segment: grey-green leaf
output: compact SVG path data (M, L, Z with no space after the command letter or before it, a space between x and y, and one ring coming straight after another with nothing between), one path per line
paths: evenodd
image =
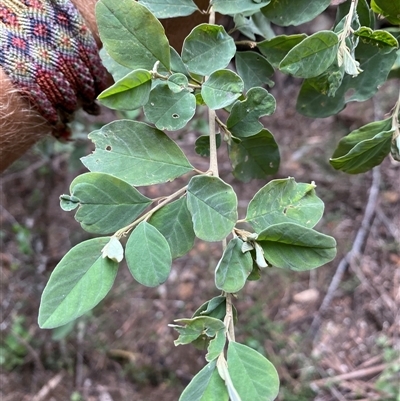
M99 53L103 64L107 70L112 76L115 82L116 81L117 81L124 77L132 71L132 69L127 67L123 66L115 61L108 53L104 47L100 50L100 52Z
M190 34L186 38L183 45L182 54L182 59L191 73L207 76L216 70L223 69L227 66L235 54L236 48L234 41L231 36L227 34L225 30L222 26L206 24L201 24L194 28Z
M139 0L138 2L142 4L148 8L153 14L153 15L159 19L172 18L186 16L190 15L198 9L195 3L191 0Z
M171 253L173 259L184 255L193 247L195 236L193 229L193 225L185 197L184 197L165 206L152 215L149 221L149 223L156 227L166 239L170 247Z
M255 0L257 1L251 0L213 0L212 4L215 11L222 14L227 15L232 15L247 12L255 12L259 10L263 7L270 3L271 0Z
M219 375L216 366L216 361L212 361L205 366L200 372L195 375L189 384L185 389L178 401L228 401L228 394L224 382Z
M313 269L327 263L335 258L336 254L336 242L334 238L318 232L312 229L293 223L281 223L270 226L259 234L257 241L263 249L265 258L269 263L276 267L298 271L303 271Z
M273 67L278 68L281 61L285 58L289 51L303 41L307 36L306 34L297 34L289 36L283 35L279 35L270 39L265 40L257 44L257 46L261 53L265 56L267 60Z
M219 70L212 73L204 83L201 90L201 94L204 101L212 110L221 109L230 105L237 99L240 97L244 88L244 83L240 77L232 71L228 70Z
M102 234L106 234L114 232L131 223L136 218L151 204L151 200L143 195L138 191L126 182L107 174L101 173L86 173L79 176L73 180L70 186L70 191L72 196L79 200L80 207L76 213L75 218L81 225L83 229L91 233Z
M154 65L158 60L168 71L170 67L170 50L168 41L163 28L161 24L151 12L144 6L132 0L99 0L96 6L96 12L97 22L101 39L107 51L112 58L120 64L133 69L137 69L141 68L149 70L153 68Z
M283 222L293 222L311 228L315 226L322 216L324 208L324 204L317 196L315 192L315 184L296 183L293 178L273 180L259 190L250 202L248 207L246 219L258 233L262 231L271 225Z
M237 220L237 197L231 186L227 184L217 177L207 176L195 176L189 181L187 197L188 207L191 214L195 233L197 237L206 241L219 241L225 238L231 231L235 225Z
M260 87L256 87L249 90L246 95L246 99L243 101L238 100L233 106L227 121L227 127L234 136L241 138L249 137L258 134L263 129L263 125L259 122L259 118L263 116L272 114L275 110L276 106L275 98L265 89Z
M290 0L272 0L269 5L268 5L262 9L263 14L271 21L277 25L282 26L287 26L292 25L296 26L304 23L310 21L323 12L330 4L330 0L296 0L295 6Z
M239 238L235 236L228 244L223 254L223 255L216 268L215 275L215 283L217 288L228 293L235 293L241 290L244 286L248 277L252 271L252 266L253 264L251 256L249 252L243 253L242 250L243 241Z
M90 134L89 138L97 145L94 153L81 159L83 163L89 170L111 174L135 186L155 184L170 181L192 170L193 168L180 148L164 133L144 123L128 120L122 120L113 122Z
M229 148L229 155L233 169L233 175L240 180L244 182L248 182L253 179L263 179L272 174L276 173L279 169L280 159L279 148L272 134L267 130L262 130L257 134L248 138L244 138L239 142L233 140Z
M266 84L271 87L275 84L269 78L274 74L274 70L270 63L268 62L266 58L258 53L250 51L245 52L237 52L235 58L236 68L238 73L243 80L245 90L248 90L253 87L262 86Z
M40 327L48 329L61 326L81 316L92 309L107 295L113 284L117 273L118 265L115 261L102 257L101 252L102 248L108 243L109 238L95 238L81 243L71 249L62 259L53 271L42 295L39 311L38 323Z
M318 76L328 69L329 67L334 61L337 55L338 43L338 36L331 31L320 31L306 38L290 50L280 63L279 68L282 72L293 75L294 77L309 78Z
M112 109L121 110L134 110L143 106L148 102L151 88L151 75L148 71L139 69L131 72L127 75L116 82L110 87L101 93L98 97L100 103Z
M382 121L372 122L352 132L340 140L338 146L330 160L330 164L336 169L351 174L356 174L365 172L380 164L386 156L390 153L392 138L394 131L391 127L391 119L387 119Z
M369 43L368 39L361 36L356 51L355 57L360 63L360 68L364 71L356 77L345 75L341 84L333 97L329 90L329 80L332 74L328 71L316 78L307 79L304 81L299 94L296 107L298 112L312 118L325 117L336 114L343 109L348 102L355 101L365 101L375 94L379 87L385 82L392 67L396 59L396 47L391 47L386 45L382 42ZM351 94L347 93L351 90Z
M167 83L161 83L154 88L150 93L149 101L144 107L145 114L149 121L155 124L158 129L171 131L183 128L194 116L196 108L196 100L193 94L186 90L175 92L170 89Z
M256 351L249 347L233 341L229 343L227 355L228 371L234 386L238 393L242 401L272 401L276 399L279 391L279 378L276 370L270 361Z
M126 244L125 255L128 267L133 277L141 284L150 287L154 287L159 285L166 281L169 275L171 269L172 259L170 249L167 241L161 233L152 225L144 221L137 226L131 234Z

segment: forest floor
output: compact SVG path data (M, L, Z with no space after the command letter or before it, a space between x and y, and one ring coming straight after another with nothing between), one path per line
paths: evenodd
M381 89L374 101L351 105L336 117L312 121L294 112L298 83L283 80L271 90L278 102L277 112L263 122L273 132L281 150L281 169L273 178L294 177L298 183L316 181L318 194L325 203L326 211L317 229L335 237L338 243L338 255L334 261L314 271L303 273L269 269L259 281L250 283L238 295L235 303L239 316L236 332L238 340L265 354L276 366L281 379L280 401L332 401L337 400L400 401L400 164L387 158L373 173L351 176L332 170L328 161L339 139L352 130L391 110L399 88L392 82ZM36 322L41 293L53 268L72 246L88 237L70 213L63 212L59 206L58 196L69 191L69 184L75 176L85 171L78 159L92 150L87 140L79 139L72 144L62 145L47 141L27 154L0 177L1 202L0 211L1 316L0 333L0 400L9 401L175 401L196 372L205 365L204 352L189 346L173 346L177 335L168 325L178 318L189 317L206 300L218 294L214 286L213 271L221 252L220 244L198 242L189 254L175 261L169 280L157 289L145 288L134 282L125 265L121 266L114 287L104 301L89 314L61 330L40 330ZM224 146L220 148L221 178L232 184L239 195L240 213L242 217L249 200L267 181L258 180L244 185L232 177ZM194 155L193 145L198 128L204 126L200 117L178 139L197 168L207 170L207 160ZM327 306L319 310L334 275L343 258L348 262L342 277ZM364 228L364 241L355 241L365 215L370 191L379 190L376 202L372 204L372 219ZM75 124L78 139L82 138L102 122L82 119ZM144 189L146 194L154 197L167 190L160 185ZM169 185L169 192L179 187L183 182L180 178ZM349 256L354 244L357 249Z

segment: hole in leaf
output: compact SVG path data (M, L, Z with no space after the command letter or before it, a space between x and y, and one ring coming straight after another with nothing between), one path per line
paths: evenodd
M179 114L175 113L171 115L173 116L172 117L176 119L177 118L179 118Z
M113 148L109 145L107 146L106 146L105 150L107 151L111 151L112 149Z

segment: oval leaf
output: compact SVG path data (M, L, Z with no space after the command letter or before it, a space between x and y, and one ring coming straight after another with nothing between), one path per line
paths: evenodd
M110 87L101 93L98 97L100 103L112 109L121 110L134 110L143 106L148 102L151 86L151 74L145 70L134 70L116 82Z
M150 97L148 102L144 107L145 114L149 121L155 124L158 129L171 131L183 128L194 116L196 108L196 100L194 95L188 91L184 90L177 92L171 90L167 83L161 83L154 88L150 93Z
M267 59L258 53L250 51L245 52L237 52L235 58L236 68L239 75L243 80L245 90L248 90L253 87L262 86L265 84L272 86L275 84L268 78L273 75L274 71L273 67L271 65L267 60Z
M70 188L71 195L75 198L79 200L80 207L76 213L75 218L81 225L84 230L91 233L104 234L115 232L134 221L151 203L150 199L144 196L126 182L107 174L99 173L86 173L79 176L72 181Z
M391 119L370 123L353 132L341 139L329 163L336 169L350 174L357 174L365 172L380 164L391 151L391 146L394 129L391 129Z
M269 5L268 5L262 9L263 14L271 21L275 24L281 26L287 26L292 25L296 26L304 23L310 21L323 12L330 4L330 0L314 0L310 2L309 0L296 0L295 6L289 0L272 0Z
M240 97L244 88L244 84L241 78L233 72L229 70L220 70L213 72L202 86L201 94L204 101L212 110L221 109L231 104Z
M187 203L186 198L181 198L165 206L152 215L152 216L148 222L157 228L166 239L170 247L172 259L185 255L193 246L195 237L193 229L193 225L191 220L191 216L187 207Z
M225 238L235 226L237 219L237 197L231 186L227 184L217 177L205 176L195 176L189 181L187 197L188 207L191 214L195 233L197 237L206 241L219 241Z
M121 120L113 122L90 134L89 138L95 143L96 149L92 154L81 159L83 164L90 170L111 174L135 186L155 184L170 181L192 170L193 168L179 147L164 133L144 123L128 120Z
M250 11L258 11L263 7L270 3L271 0L256 0L258 1L250 0L213 0L212 4L215 11L222 14L226 15L230 15L237 14Z
M153 15L159 19L172 18L190 15L198 9L195 3L191 0L139 0L138 2L144 5L151 11Z
M40 327L48 329L61 326L81 316L92 309L107 295L113 284L117 273L118 265L115 261L102 257L101 252L105 245L109 242L109 238L97 238L80 243L69 251L61 260L53 271L47 284L43 292L39 312L38 323Z
M293 178L273 180L259 190L250 202L248 206L246 220L251 224L255 231L259 233L271 225L283 222L294 222L310 228L314 227L322 217L324 206L323 202L317 196L315 192L315 184L296 183Z
M280 162L279 148L272 134L267 130L263 130L257 134L248 138L243 138L239 143L233 140L229 148L229 155L233 169L233 175L240 180L244 182L248 182L253 179L264 179L269 175L274 174L278 171Z
M249 252L243 253L242 250L243 241L237 237L234 237L228 244L223 254L223 255L216 268L215 277L215 283L217 288L228 293L235 293L241 290L244 286L248 277L252 271L253 264L251 256Z
M240 397L241 401L272 401L276 399L279 391L279 378L276 370L272 363L263 356L248 346L234 342L230 342L228 348L227 356L228 370L232 382Z
M306 38L288 52L288 53L279 65L279 68L282 72L293 75L295 77L308 78L315 77L326 71L336 58L338 46L338 36L331 31L320 31Z
M206 24L201 24L194 28L190 34L186 38L183 45L182 54L182 60L187 66L190 72L197 74L206 76L217 70L224 69L229 63L235 54L236 48L234 41L231 36L226 33L225 29L221 26Z
M168 41L161 24L157 19L146 7L132 0L100 0L96 5L96 16L100 37L105 48L111 57L120 64L133 69L137 69L141 68L149 70L153 68L154 65L158 60L168 71L170 67L170 50Z
M224 382L219 375L216 366L216 362L213 361L208 364L199 372L193 378L189 384L185 389L178 401L228 401L229 397Z
M335 239L309 228L304 227L294 223L280 223L269 227L258 235L257 241L263 249L265 258L269 263L276 267L299 271L303 271L313 269L331 261L336 255L336 243Z
M131 234L126 244L125 255L128 267L133 277L141 284L150 287L154 287L159 285L166 281L170 273L172 260L169 246L167 241L161 233L153 226L146 222L141 222Z
M275 111L276 105L275 98L265 89L260 87L256 87L249 90L246 95L247 98L243 101L237 101L233 106L227 121L227 127L234 136L241 138L249 137L258 134L263 129L263 125L258 121L261 116L270 115Z
M308 36L305 34L288 35L280 35L268 40L263 41L257 44L257 46L260 51L272 65L276 68L278 67L280 63L290 50L304 40Z

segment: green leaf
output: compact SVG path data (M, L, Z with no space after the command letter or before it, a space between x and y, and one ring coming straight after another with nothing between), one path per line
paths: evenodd
M400 132L398 127L397 129L397 133L395 132L392 139L391 146L391 154L394 160L400 162Z
M230 342L228 348L227 357L228 371L234 386L238 393L242 401L273 401L277 397L279 389L279 378L275 367L263 356L251 348L242 344L234 342Z
M183 128L194 116L196 108L196 100L194 95L187 90L183 90L179 92L172 92L167 83L159 83L150 93L149 101L144 107L145 114L149 121L155 124L158 129L171 131Z
M62 259L53 271L42 295L39 311L38 323L40 327L48 329L61 326L81 316L92 309L107 295L113 284L117 273L118 265L117 263L107 258L104 259L101 255L102 248L109 242L109 238L97 238L82 242L70 250Z
M356 174L365 172L380 164L383 160L390 152L392 138L394 131L391 127L391 118L386 120L370 123L352 132L340 140L338 146L330 160L330 164L336 169L351 174Z
M280 26L287 26L292 25L296 26L304 23L310 21L323 12L330 4L330 0L315 0L311 1L307 0L296 0L295 6L291 0L272 0L269 5L262 9L263 14L273 23Z
M393 36L390 32L382 30L373 30L368 27L361 27L356 31L354 33L355 35L364 39L364 43L374 44L377 46L388 46L398 48L399 46L397 39Z
M241 78L233 72L229 70L219 70L212 73L202 86L201 93L203 99L210 109L216 110L217 109L221 109L230 105L236 101L241 95L244 88L244 84Z
M371 0L371 7L374 12L383 16L391 23L395 25L400 25L400 0Z
M187 66L190 72L201 75L208 76L216 70L225 69L235 54L236 48L234 41L231 36L227 34L225 30L222 26L206 24L201 24L194 28L190 34L186 38L183 45L182 54L182 60Z
M157 228L166 239L170 247L172 259L174 259L184 255L193 247L195 236L191 219L191 216L187 207L186 198L181 198L165 206L152 215L152 216L148 222Z
M258 53L250 51L246 52L237 52L235 58L236 68L238 73L243 80L245 90L248 90L253 87L262 86L265 84L269 85L270 87L274 85L273 81L268 78L273 75L274 71L273 67L271 65L267 60L267 59Z
M103 65L112 76L115 82L116 81L117 81L129 74L132 70L133 69L129 68L123 66L115 61L108 53L104 47L99 52Z
M217 331L217 332L214 338L210 340L208 347L208 352L205 357L206 361L209 362L216 359L224 350L226 342L226 330L224 327L224 329Z
M195 152L198 154L203 157L209 157L210 155L210 144L209 135L203 135L199 137L198 137L195 143ZM221 143L221 136L220 134L216 134L216 141L217 149L220 147Z
M188 83L189 85L188 79L184 74L180 73L175 73L171 75L170 75L167 82L169 88L172 92L177 93L178 93L184 90L188 90Z
M128 267L133 277L141 284L150 287L158 286L166 281L170 273L172 260L170 249L167 241L161 233L153 226L144 221L137 226L131 234L126 244L125 255Z
M144 123L128 120L119 120L104 126L98 131L93 132L88 136L96 144L96 149L92 154L81 159L83 164L90 170L111 174L135 186L155 184L170 181L192 170L193 168L180 148L164 133Z
M80 207L76 213L75 218L81 225L84 230L91 233L104 234L115 232L133 221L151 204L151 200L143 195L138 191L126 182L107 174L101 173L85 173L75 178L70 185L70 191L72 196L79 200Z
M365 101L374 95L378 89L386 80L392 66L396 59L396 48L385 45L383 42L369 43L369 39L361 37L359 43L356 49L356 58L360 63L360 68L364 71L356 77L345 75L341 85L337 90L334 97L329 95L329 85L328 81L331 75L330 70L316 78L308 79L304 81L299 94L296 107L298 112L311 118L325 117L336 114L342 110L348 102L355 101ZM351 91L350 95L346 94Z
M257 134L248 138L244 138L239 142L233 141L229 147L229 155L233 169L233 175L238 179L244 182L248 182L253 179L264 179L269 175L274 174L278 171L280 162L279 148L272 134L267 130L262 130Z
M313 269L329 262L336 256L336 239L318 232L310 228L305 227L294 223L288 222L272 225L259 234L257 241L263 249L265 258L269 263L276 267L298 271L303 271Z
M259 233L269 226L277 223L290 222L297 223L306 227L314 227L322 217L324 208L323 202L316 196L315 189L315 184L296 183L293 178L273 180L259 190L250 202L248 206L246 220L251 224L255 231Z
M123 247L118 238L114 237L111 237L109 241L104 247L102 250L102 257L104 258L108 258L118 263L120 263L123 259L124 255L124 251Z
M207 316L200 316L190 319L178 319L174 322L182 324L185 326L177 325L168 325L180 333L178 339L174 341L174 345L183 345L188 344L196 340L199 336L205 335L211 338L215 336L218 331L225 331L225 324L221 320L217 319Z
M139 2L148 8L153 14L153 15L159 19L172 18L190 15L198 9L195 3L191 0L139 0Z
M197 237L206 241L219 241L225 238L231 232L235 225L238 217L237 212L237 198L235 193L231 186L227 184L217 177L207 176L193 176L189 183L187 197L188 207L191 214L195 233Z
M285 58L289 51L303 41L308 36L305 34L296 34L291 36L284 35L280 35L268 40L265 40L257 44L257 46L260 51L266 58L268 62L272 64L273 67L278 68L281 61Z
M161 24L157 19L147 8L140 4L131 0L100 0L96 5L96 17L100 35L103 44L108 53L115 61L124 66L135 70L142 68L148 70L152 69L155 63L159 61L168 71L170 67L170 50L167 37L165 36L164 29Z
M213 0L212 4L215 11L222 14L226 15L230 15L252 11L258 11L263 7L269 4L271 0L255 0L257 1L251 0Z
M226 292L227 293L235 293L241 290L245 284L248 277L252 270L252 259L250 253L243 253L242 250L243 241L239 238L235 236L228 244L223 254L223 255L216 268L215 277L215 283L217 288Z
M79 206L79 199L73 196L67 195L66 196L65 194L60 196L60 207L65 211L71 211L75 209Z
M256 87L249 90L246 95L247 98L243 101L238 100L233 106L227 121L227 127L234 136L241 138L249 137L258 134L263 129L263 125L258 121L260 117L274 113L276 106L275 98L265 89L260 87Z
M197 309L193 315L193 317L200 316L208 316L223 320L226 314L226 297L222 296L217 296L206 302Z
M216 361L213 361L208 364L198 373L193 378L189 384L185 389L178 401L228 401L228 394L224 382L219 375L216 366Z
M116 82L110 87L101 93L98 97L100 103L112 109L121 110L134 110L143 106L148 102L151 88L151 74L145 70L134 70L127 75Z
M338 36L331 31L320 31L302 40L298 45L297 45L291 49L278 66L282 72L293 75L294 77L309 78L317 76L327 70L329 66L333 63L337 55L338 43Z

